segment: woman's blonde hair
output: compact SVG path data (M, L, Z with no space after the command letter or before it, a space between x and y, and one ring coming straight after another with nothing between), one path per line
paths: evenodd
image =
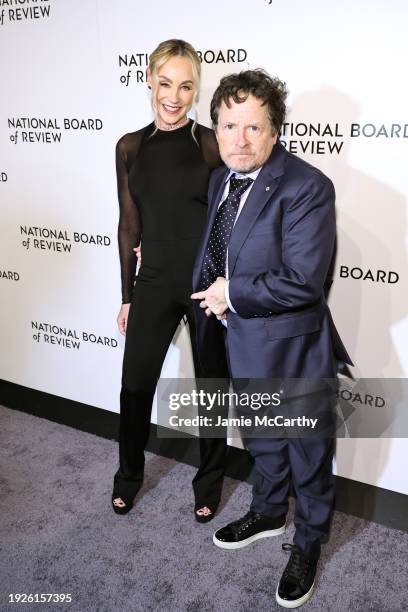
M194 93L193 103L198 102L200 88L201 74L201 64L199 56L191 44L181 39L170 39L160 43L150 55L148 68L150 72L153 82L157 77L157 73L160 67L171 58L176 56L185 57L190 60L192 68ZM192 127L192 134L195 141L194 131L197 124L195 120ZM152 103L153 105L153 96Z

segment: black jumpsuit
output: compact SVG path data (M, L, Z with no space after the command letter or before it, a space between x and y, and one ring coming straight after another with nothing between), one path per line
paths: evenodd
M193 137L191 120L187 125L172 131L156 130L154 124L122 137L117 144L116 157L120 217L118 235L121 266L123 303L131 303L128 318L122 378L119 444L120 466L114 478L114 495L131 502L142 484L144 467L144 451L148 438L153 397L164 359L176 329L184 315L188 320L196 377L204 377L197 357L192 299L192 271L207 213L207 189L210 171L221 163L213 130L196 124ZM206 505L214 508L218 505L225 465L226 443L224 439L200 439L201 464L193 483L197 508ZM142 241L142 263L135 282L136 257L132 249Z

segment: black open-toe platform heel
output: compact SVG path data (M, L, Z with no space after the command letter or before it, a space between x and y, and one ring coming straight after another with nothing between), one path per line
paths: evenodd
M112 507L115 513L117 514L124 515L128 513L131 509L133 506L133 500L131 500L120 494L118 494L112 493L111 504L112 502ZM122 500L125 505L123 506L118 506L114 504L114 500L119 498Z
M206 523L210 521L214 518L217 508L204 503L205 504L196 504L194 508L194 515L197 522L202 523ZM210 514L206 515L199 515L198 516L197 511L203 508L206 507L210 510Z

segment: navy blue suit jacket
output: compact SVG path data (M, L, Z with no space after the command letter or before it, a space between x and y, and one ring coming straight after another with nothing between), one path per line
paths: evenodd
M319 170L289 152L278 142L260 172L233 229L228 250L229 296L236 313L228 312L227 319L228 326L227 339L230 375L235 378L331 378L336 376L338 361L352 364L334 325L323 293L334 250L335 238L335 192L332 182ZM222 376L225 357L221 323L212 315L209 319L196 303L197 336L200 359L204 371L211 376ZM208 221L202 239L193 274L193 289L198 292L203 259L210 233L222 195L228 170L224 165L215 170L210 178Z

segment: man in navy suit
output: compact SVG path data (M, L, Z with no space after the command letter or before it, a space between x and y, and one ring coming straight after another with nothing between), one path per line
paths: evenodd
M288 379L308 381L335 380L339 362L351 363L333 323L325 298L325 286L334 252L335 236L335 194L332 182L320 171L287 151L279 141L279 132L285 117L286 86L260 69L227 76L222 79L211 101L211 116L224 166L214 171L210 179L208 222L195 265L193 283L200 357L204 370L216 361L227 357L231 379L281 379L283 386ZM256 473L251 507L246 515L216 532L212 540L219 547L231 550L242 548L260 538L278 535L284 532L290 482L296 495L294 543L282 546L292 554L276 589L276 599L283 607L294 608L306 602L312 593L321 542L327 540L334 497L332 476L333 438L315 437L267 438L263 436L245 439L246 446L254 459ZM330 410L330 392L312 395L312 402L320 402L320 408Z

